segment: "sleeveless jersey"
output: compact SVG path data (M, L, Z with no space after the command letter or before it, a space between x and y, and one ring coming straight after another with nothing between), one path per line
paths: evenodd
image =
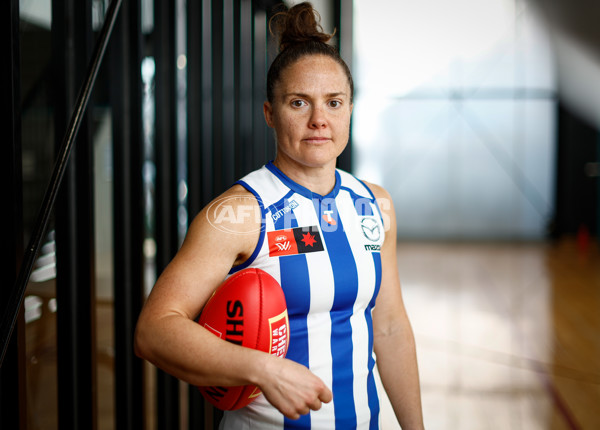
M245 430L286 429L319 429L326 430L379 429L379 402L373 372L375 361L373 346L372 311L381 281L381 267L380 250L384 237L382 217L374 197L369 188L349 173L337 169L335 188L327 195L321 196L294 182L270 162L260 169L251 173L238 182L255 196L261 209L262 227L258 244L252 256L243 264L232 269L231 274L247 267L261 268L278 280L285 294L290 322L290 341L286 357L310 368L333 391L333 400L318 411L313 411L297 420L288 419L275 409L262 395L244 409L225 412L220 429Z

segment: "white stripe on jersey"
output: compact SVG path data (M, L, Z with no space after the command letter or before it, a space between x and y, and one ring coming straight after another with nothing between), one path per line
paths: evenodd
M307 319L309 347L309 361L313 372L323 380L327 387L332 387L332 357L330 340L331 334L331 320L329 312L333 303L334 295L333 286L333 276L329 260L315 253L307 255L307 263L313 270L309 271L311 286L311 309L319 308L317 312L311 312ZM318 413L312 413L311 418L313 426L318 422L329 423L334 422L334 401L322 406Z

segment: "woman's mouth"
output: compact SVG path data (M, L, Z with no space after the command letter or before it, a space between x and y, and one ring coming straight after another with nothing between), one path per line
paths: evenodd
M331 140L332 139L328 137L312 136L311 137L307 137L302 140L308 143L312 143L317 144L326 142Z

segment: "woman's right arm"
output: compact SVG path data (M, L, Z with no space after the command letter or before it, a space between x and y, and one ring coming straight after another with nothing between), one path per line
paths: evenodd
M331 398L331 393L321 380L306 368L294 362L227 342L213 335L195 321L201 310L216 289L223 281L233 265L242 262L251 255L257 242L260 229L260 221L249 217L240 217L239 221L230 214L253 214L257 207L240 209L240 205L248 205L252 201L250 193L237 185L223 195L221 201L227 201L230 206L225 212L203 210L194 220L180 250L158 279L141 312L136 329L135 348L137 355L151 362L168 373L193 385L212 386L258 385L271 403L289 418L296 418L312 409L319 409L322 401L328 402Z

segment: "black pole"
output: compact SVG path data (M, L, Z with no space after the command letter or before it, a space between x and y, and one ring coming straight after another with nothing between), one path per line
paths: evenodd
M1 66L4 78L0 83L2 96L0 100L2 107L2 128L4 136L2 143L0 162L0 182L4 187L3 198L6 204L0 214L1 224L5 230L3 245L9 251L0 262L0 315L10 314L11 309L9 304L13 286L16 280L20 261L23 255L23 206L22 189L20 69L19 0L9 0L0 3L0 42L3 46L4 58ZM24 324L21 317L17 327L17 335L5 340L3 335L2 354L4 365L0 370L0 421L3 427L14 429L26 429L26 390L24 370L25 366L24 357Z
M66 163L64 175L56 198L54 222L56 235L56 296L58 307L56 323L58 408L58 422L60 428L85 428L94 430L97 424L96 379L95 282L94 187L93 150L91 117L86 109L81 114L76 140L71 150L70 162ZM76 0L53 3L53 55L54 109L56 141L67 131L69 112L76 101L77 83L85 79L86 65L91 58L92 44L92 12L90 3Z
M341 0L334 1L334 23L338 37L338 48L341 56L345 61L351 71L353 67L352 45L353 23L353 6L352 2ZM350 134L348 144L342 153L338 158L337 166L342 169L351 172L352 170L352 135Z
M176 68L176 2L169 0L154 0L155 15L153 40L156 66L155 84L156 106L155 160L156 168L156 225L155 229L156 249L156 272L161 273L174 256L178 248L178 217L177 180L178 176L177 155L176 111L177 107ZM157 410L157 429L178 429L180 418L179 380L157 368L156 388Z
M112 37L110 49L110 94L113 117L113 196L114 290L115 400L116 430L135 430L144 428L148 418L144 412L145 387L144 382L144 362L136 356L133 349L135 326L142 306L144 290L143 255L144 225L144 194L142 177L144 144L142 114L143 87L140 73L142 60L141 0L129 0L124 6Z

